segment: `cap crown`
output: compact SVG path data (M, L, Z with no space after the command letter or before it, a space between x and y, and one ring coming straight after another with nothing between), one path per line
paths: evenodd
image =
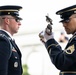
M22 7L21 6L13 5L3 5L5 6L0 6L0 16L7 15L11 15L17 17L15 18L23 19L19 17L19 12L21 8L22 10Z
M75 5L68 7L60 10L56 12L57 15L61 15L59 16L63 19L68 19L71 15L76 13L76 5Z

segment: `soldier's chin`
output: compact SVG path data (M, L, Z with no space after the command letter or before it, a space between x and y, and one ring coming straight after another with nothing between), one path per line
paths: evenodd
M18 30L17 30L13 33L18 33Z
M72 32L65 32L68 34L72 34Z

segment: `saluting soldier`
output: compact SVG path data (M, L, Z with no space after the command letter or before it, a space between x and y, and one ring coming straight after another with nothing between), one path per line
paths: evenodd
M21 25L21 22L20 22L22 19L19 15L20 8L21 9L23 8L21 6L9 5L3 5L5 6L0 6L0 29L1 27L0 32L0 75L22 75L22 67L21 58L21 54L20 50L16 44L13 40L13 35L18 32L19 29Z
M50 27L45 29L43 36L42 33L44 32L39 33L39 36L41 40L45 45L45 46L47 49L49 55L52 62L55 66L56 68L60 70L60 75L76 75L76 5L72 5L74 6L67 7L56 12L57 15L60 15L60 18L63 20L59 21L62 23L65 30L67 34L72 34L73 35L69 40L64 50L63 51L61 47L56 40L54 38L52 33L52 29L51 25ZM50 34L49 35L46 33L46 29L49 29L50 30Z

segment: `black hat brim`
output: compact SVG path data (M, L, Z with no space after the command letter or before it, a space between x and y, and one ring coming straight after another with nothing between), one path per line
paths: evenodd
M23 20L21 17L17 16L14 17L18 19L20 20Z

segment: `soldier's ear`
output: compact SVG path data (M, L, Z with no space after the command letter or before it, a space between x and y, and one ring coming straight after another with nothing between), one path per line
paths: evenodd
M6 17L4 20L6 24L9 24L9 19Z

